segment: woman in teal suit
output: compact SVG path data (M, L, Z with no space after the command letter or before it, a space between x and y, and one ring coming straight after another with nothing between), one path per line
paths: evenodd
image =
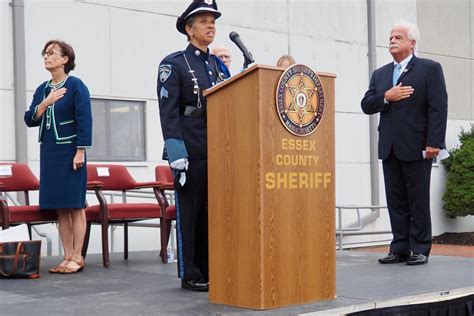
M88 89L80 79L68 74L75 66L75 54L73 48L63 41L51 40L46 43L42 51L45 67L51 74L51 79L41 84L36 90L30 107L24 117L27 127L39 127L40 157L40 207L45 211L55 210L58 216L59 230L64 249L65 258L57 267L48 270L52 273L62 273L66 274L80 272L84 266L84 259L81 254L86 229L85 202L87 177L86 158L86 148L91 147L92 137L92 124L91 103Z

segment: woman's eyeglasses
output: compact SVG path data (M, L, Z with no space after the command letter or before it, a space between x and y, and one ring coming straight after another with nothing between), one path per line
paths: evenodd
M41 55L43 57L47 56L49 57L55 54L57 54L61 55L63 54L59 52L54 50L47 50L49 51L42 52Z

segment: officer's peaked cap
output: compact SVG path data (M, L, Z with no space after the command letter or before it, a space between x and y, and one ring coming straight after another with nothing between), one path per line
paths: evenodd
M216 1L214 0L193 0L193 1L177 20L176 27L178 31L186 35L185 27L187 19L193 15L200 13L207 12L212 13L217 20L222 14L218 11Z

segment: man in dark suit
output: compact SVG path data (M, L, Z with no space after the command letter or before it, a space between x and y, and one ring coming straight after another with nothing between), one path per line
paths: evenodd
M361 102L362 111L367 114L380 113L378 154L383 163L386 196L393 236L389 254L378 261L383 264L405 262L409 265L427 264L431 246L430 191L430 180L432 160L445 145L445 138L447 119L447 95L444 77L441 65L433 60L418 58L414 54L420 33L415 25L408 23L394 25L391 31L389 49L394 61L374 71L369 88Z

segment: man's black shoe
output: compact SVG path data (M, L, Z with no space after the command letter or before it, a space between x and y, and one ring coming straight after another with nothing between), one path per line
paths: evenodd
M428 263L428 257L422 254L413 254L413 255L409 257L407 261L407 265L420 265Z
M202 279L196 280L186 280L182 279L181 284L181 288L190 290L195 291L208 291L209 289L209 284L206 280Z
M395 254L391 252L389 252L389 253L386 257L382 258L381 258L377 261L382 264L390 264L403 262L407 261L407 259L408 257Z

